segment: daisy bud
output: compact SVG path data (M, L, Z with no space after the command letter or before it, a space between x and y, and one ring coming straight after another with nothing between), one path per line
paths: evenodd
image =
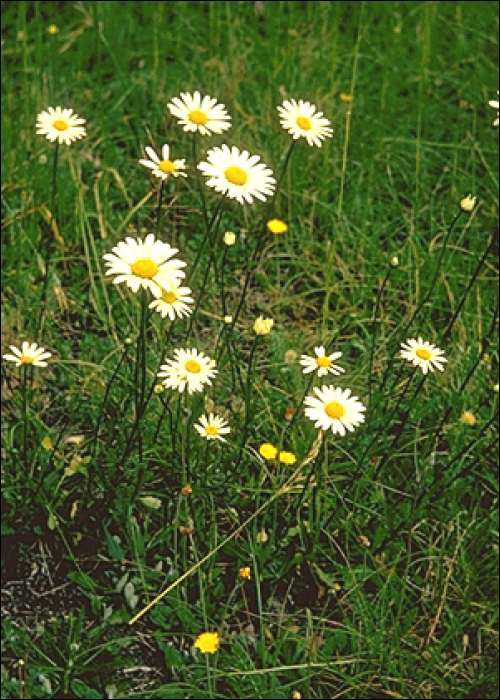
M255 322L253 328L254 332L258 335L268 335L270 332L275 322L271 319L265 319L261 315Z
M477 202L477 197L473 196L470 194L463 198L460 202L460 207L463 212L467 213L471 213L475 207Z
M231 231L226 231L223 238L225 245L230 246L234 245L236 241L236 235L235 233Z

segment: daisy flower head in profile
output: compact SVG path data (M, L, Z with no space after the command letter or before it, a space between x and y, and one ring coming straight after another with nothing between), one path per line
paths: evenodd
M500 122L499 112L499 108L500 104L498 98L499 93L497 90L497 98L498 99L489 101L489 106L497 111L497 115L493 123L492 124L493 127L498 127Z
M155 299L149 304L149 308L154 309L161 314L162 318L168 316L172 322L176 317L181 318L190 315L193 310L189 307L194 303L194 299L189 295L192 293L190 288L180 286L177 279L175 279L169 282L165 282L161 289L161 296Z
M338 375L345 371L342 367L334 364L334 361L342 356L341 352L334 353L327 355L324 346L314 348L314 350L316 357L301 355L300 364L304 367L303 372L305 374L316 371L319 378L330 373L336 375Z
M85 128L81 125L85 123L85 120L74 114L72 109L65 109L49 107L46 111L41 112L37 117L36 128L36 133L43 135L52 142L56 141L60 144L71 145L72 142L85 136L86 132Z
M208 653L212 654L216 653L219 648L220 644L220 638L218 633L214 632L206 632L198 636L194 643L194 647L204 654Z
M197 90L192 95L189 93L181 93L180 97L175 97L168 105L171 114L177 118L184 131L200 133L203 136L214 134L219 134L231 127L231 118L228 114L223 104L218 104L216 99L209 96L202 97Z
M194 426L196 430L200 435L208 440L218 440L226 442L226 440L223 435L230 433L230 428L228 425L226 420L212 413L211 412L208 416L202 415L199 420L199 424L195 424Z
M21 349L19 349L14 346L9 346L13 354L4 354L3 358L9 361L15 362L17 367L24 365L31 365L41 367L46 367L47 363L45 360L51 357L51 353L45 351L45 348L37 346L37 343L30 343L25 340L22 344Z
M332 386L327 386L313 389L316 396L307 396L305 400L305 415L315 423L315 427L325 431L331 429L334 434L346 435L347 430L351 432L364 421L365 406L355 396L351 396L351 391Z
M211 384L211 380L217 373L215 360L211 359L195 349L178 349L174 351L174 360L168 360L166 364L160 367L159 377L165 377L163 384L168 388L177 389L181 394L186 388L189 394L201 391L206 384Z
M215 147L207 152L207 161L199 162L198 169L208 178L205 184L232 199L236 199L240 204L253 203L253 197L265 202L266 197L273 194L276 182L272 172L267 166L260 162L260 157L255 155L251 156L247 151L240 151L235 145L231 148L224 144L220 147Z
M316 112L316 107L310 103L302 100L297 101L293 99L289 100L285 100L282 105L277 108L279 113L281 126L291 135L294 140L304 137L309 145L320 147L322 140L333 135L329 120L325 118L321 112Z
M112 249L112 253L103 255L107 268L106 275L115 275L114 284L119 284L123 282L135 293L141 288L149 289L156 298L161 298L162 288L167 288L168 284L185 276L182 270L186 263L172 257L179 251L168 244L156 239L154 234L148 234L144 240L140 239L127 238Z
M187 176L185 172L186 167L184 159L170 160L170 148L168 144L164 144L162 148L162 157L160 158L152 148L146 145L145 152L149 156L149 160L145 159L138 160L140 164L150 169L155 176L163 180L167 180L170 176L175 178L180 176L185 177Z
M406 343L401 343L401 358L405 359L421 369L424 375L436 368L442 372L444 368L442 364L448 362L444 356L444 352L428 342L426 342L420 336L417 340L413 339L409 339Z

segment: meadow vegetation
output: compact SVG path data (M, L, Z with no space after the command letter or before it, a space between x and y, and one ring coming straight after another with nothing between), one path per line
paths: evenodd
M491 2L2 2L2 698L498 698L498 101L498 4Z

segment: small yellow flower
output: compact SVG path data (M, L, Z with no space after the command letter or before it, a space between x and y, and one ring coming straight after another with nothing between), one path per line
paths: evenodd
M477 197L473 196L470 194L463 198L460 202L460 207L463 212L467 213L471 213L475 207L477 202Z
M240 568L239 573L239 574L241 578L250 579L251 575L251 570L249 566L244 567Z
M476 419L474 415L471 411L466 411L462 414L461 418L461 422L467 425L471 426L475 425L476 421Z
M219 648L220 642L220 638L218 632L206 632L198 636L194 643L194 648L197 648L202 654L208 653L212 654L216 653Z
M297 460L295 455L293 453L284 451L279 453L279 461L284 464L291 465L295 464Z
M256 542L259 544L265 544L268 540L268 536L265 530L260 531L256 536Z
M356 539L357 539L358 543L365 547L369 547L371 544L370 540L365 536L363 535L358 535Z
M43 438L41 445L45 450L52 450L53 448L53 444L51 439L48 435Z
M54 35L58 33L59 32L59 28L54 24L52 24L47 27L47 32L52 35Z
M352 95L351 95L347 93L340 93L339 97L342 102L349 103L353 101Z
M223 238L225 245L230 246L234 245L236 241L236 235L234 232L230 231L226 231Z
M185 485L182 489L182 493L185 495L189 495L192 493L192 489L190 485Z
M268 335L270 332L274 324L274 320L267 318L265 320L263 316L259 316L254 323L253 330L258 335Z
M298 354L295 350L291 349L288 349L284 354L284 359L285 363L289 364L293 364L296 360L298 356Z
M259 447L259 452L262 457L267 460L274 460L278 454L278 450L272 444L268 443L264 443Z
M282 234L286 233L288 231L288 227L286 223L277 219L273 219L267 222L267 227L270 232L275 235Z
M392 267L396 267L399 265L399 261L398 256L393 256L391 260L391 265Z
M224 318L224 323L228 325L232 324L233 320L233 317L230 315L226 315Z

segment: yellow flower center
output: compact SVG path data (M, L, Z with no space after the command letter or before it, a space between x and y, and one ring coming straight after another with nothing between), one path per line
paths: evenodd
M316 362L317 366L323 368L327 368L329 367L331 363L330 359L326 356L321 356L323 357L318 357L316 358Z
M131 272L135 275L142 278L153 278L157 274L158 270L156 263L149 258L144 258L135 261L131 266Z
M211 425L207 425L205 429L207 435L210 436L216 436L218 433L218 428L215 426Z
M172 161L168 160L164 160L160 162L158 166L161 171L166 174L171 174L175 172L176 168L175 164Z
M426 361L427 361L431 358L431 354L427 349L423 348L418 348L416 351L416 355L420 358Z
M69 125L68 125L67 121L66 121L62 119L58 119L53 121L53 127L59 131L63 131L67 130Z
M203 125L207 123L208 119L207 114L201 110L194 110L189 112L188 116L189 120L195 124L199 125Z
M333 401L327 404L326 404L324 409L326 414L333 419L340 419L345 415L345 411L344 406L340 403L336 401Z
M301 116L297 116L296 121L297 125L302 129L307 131L311 129L312 127L312 123L310 119L306 117Z
M165 303L169 304L173 304L177 301L178 297L178 296L175 291L169 291L163 290L162 293L162 299Z
M197 361L193 360L188 360L185 364L185 369L189 372L194 374L198 374L201 370L201 366Z
M33 362L33 357L29 356L22 355L20 358L20 362L23 364L32 364Z
M241 186L245 184L248 178L246 172L241 168L237 166L230 166L225 170L224 174L227 180L233 184Z

